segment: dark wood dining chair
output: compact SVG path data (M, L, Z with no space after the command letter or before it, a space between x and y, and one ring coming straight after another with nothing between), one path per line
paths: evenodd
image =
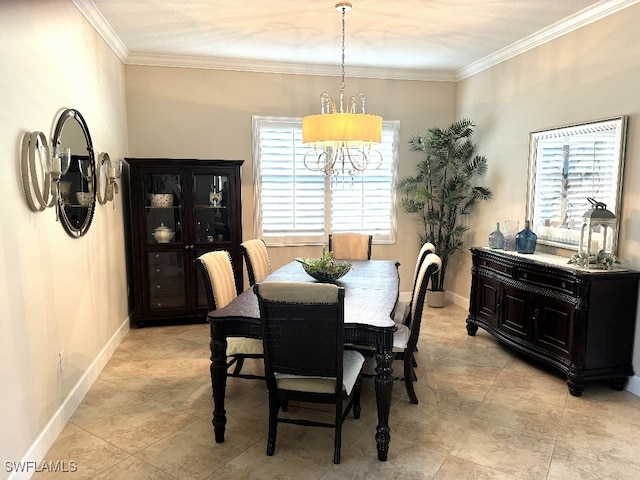
M413 303L413 296L419 270L428 253L435 253L435 248L433 244L427 241L421 248L417 256L414 271L412 286L412 295L409 302L399 302L394 311L394 322L402 324L409 325L411 317L411 307Z
M328 235L328 245L329 251L333 253L333 258L341 260L371 260L372 235L360 233L348 233L333 233Z
M212 251L202 255L194 261L201 272L205 287L209 310L212 311L227 305L237 296L236 284L230 256L227 251ZM228 359L227 368L235 367L229 375L233 377L256 379L263 379L263 376L250 374L241 374L245 359L250 358L263 358L262 340L244 337L228 337L226 354Z
M241 243L240 247L247 269L250 287L261 281L272 272L272 268L268 251L264 240L260 239L252 239Z
M396 323L397 330L394 334L394 342L392 352L393 360L403 361L403 376L393 378L395 380L404 382L408 397L411 403L415 404L419 403L412 383L417 380L414 369L417 365L414 357L417 347L428 286L431 276L439 270L441 265L441 260L436 254L428 253L419 268L412 294L412 304L411 313L408 325L401 323ZM365 370L370 371L370 365L375 367L375 351L371 346L349 345L349 347L361 352L368 358ZM373 377L373 374L365 374L366 377Z
M361 415L360 398L361 391L360 372L365 358L357 351L343 350L344 288L332 284L264 281L253 286L259 303L264 349L265 374L269 398L269 428L266 454L272 456L275 450L278 423L288 423L306 426L330 427L334 429L334 463L340 463L342 425L352 408L356 419ZM302 418L281 418L278 412L290 401L333 404L335 408L334 423L325 423ZM347 404L343 410L343 401Z

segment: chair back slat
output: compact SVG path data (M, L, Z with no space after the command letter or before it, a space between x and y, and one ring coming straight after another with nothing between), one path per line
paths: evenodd
M329 235L329 251L333 253L333 258L343 260L371 260L371 255L372 235L360 233L333 233Z
M252 239L244 242L240 245L241 251L245 261L250 285L260 282L273 271L270 261L269 254L265 242L261 239Z
M196 259L196 263L202 272L208 303L209 310L215 310L223 307L229 304L237 295L235 279L230 254L226 251L214 251L205 253Z
M410 321L414 300L414 293L418 278L418 273L422 264L429 253L435 253L435 248L433 244L427 241L421 248L418 254L414 270L413 283L412 294L411 299L409 303L409 307L408 320Z
M424 305L427 293L427 289L431 276L439 270L441 266L441 260L439 256L430 252L425 257L419 269L412 295L413 301L410 323L410 332L407 350L414 351L418 341Z

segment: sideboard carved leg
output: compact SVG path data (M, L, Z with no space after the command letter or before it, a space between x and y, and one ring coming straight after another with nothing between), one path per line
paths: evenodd
M626 377L619 377L617 378L611 378L607 380L607 385L608 383L609 387L617 391L623 391L626 385L627 379Z
M467 324L466 326L468 335L471 336L475 336L477 332L478 328L478 326L474 324L469 322L469 320L467 320Z
M579 397L581 396L584 390L585 386L584 382L577 381L569 378L567 381L567 386L568 384L569 391L572 396Z

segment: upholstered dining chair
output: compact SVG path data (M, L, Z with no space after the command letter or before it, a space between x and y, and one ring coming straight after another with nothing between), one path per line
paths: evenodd
M278 423L289 423L306 426L330 427L334 429L334 463L340 463L342 425L352 408L356 419L361 415L360 399L361 391L360 372L365 359L359 352L343 349L344 299L344 288L331 284L264 281L253 286L259 303L264 350L265 374L269 398L269 419L267 455L274 455ZM290 400L316 403L333 404L335 408L334 423L326 423L300 418L281 418L278 413ZM343 410L343 400L347 404Z
M403 381L411 404L417 404L418 400L412 383L417 380L414 369L416 365L414 355L417 350L417 344L419 337L428 284L431 276L439 270L441 265L441 260L436 254L428 253L419 268L412 294L412 306L409 324L396 323L397 330L394 334L394 341L392 353L393 360L403 361L403 376L394 378L394 380ZM364 370L370 371L375 365L375 352L371 347L355 345L348 346L359 351L368 357L367 365ZM374 377L369 372L366 377Z
M237 297L236 285L230 255L227 251L213 251L203 254L194 261L201 272L205 287L209 311L224 307ZM262 340L243 337L228 337L226 354L228 359L227 368L235 366L230 376L243 378L260 379L265 377L249 374L241 374L245 358L263 358Z
M269 255L265 242L261 239L252 239L241 243L240 247L247 269L250 286L262 281L265 277L271 273L272 271Z
M433 244L427 241L421 248L417 256L414 271L412 286L412 296L409 302L399 302L394 312L394 322L402 324L409 325L411 314L411 308L413 301L413 294L419 269L428 253L435 253L435 248Z
M372 235L360 233L334 233L329 235L328 240L329 251L333 253L333 258L343 260L371 260Z

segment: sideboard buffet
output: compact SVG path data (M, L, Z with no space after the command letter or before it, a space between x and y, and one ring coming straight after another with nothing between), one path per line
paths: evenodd
M530 255L486 248L472 248L472 276L467 333L473 337L480 326L505 344L523 353L546 363L566 374L569 391L573 396L581 396L587 381L605 379L613 389L623 390L628 376L634 375L632 361L638 291L640 272L623 269L602 270L582 268L567 264L567 258L544 254Z
M132 248L131 269L133 273L134 306L131 321L137 327L152 323L170 323L180 321L205 321L208 305L203 281L193 261L207 251L226 250L231 256L238 292L243 290L243 268L240 246L242 241L241 216L241 160L213 160L146 158L125 158L129 166L130 232Z

